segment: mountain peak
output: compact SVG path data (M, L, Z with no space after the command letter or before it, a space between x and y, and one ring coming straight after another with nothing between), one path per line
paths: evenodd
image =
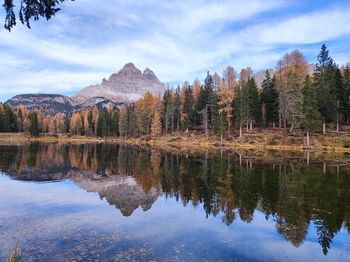
M100 85L88 86L76 94L73 99L75 104L81 104L94 97L104 97L114 102L125 103L134 102L143 96L148 91L158 96L163 94L165 90L165 86L159 80L155 74L151 69L147 68L142 72L131 62L124 65L122 69L117 73L113 73L108 80L104 79L103 80Z

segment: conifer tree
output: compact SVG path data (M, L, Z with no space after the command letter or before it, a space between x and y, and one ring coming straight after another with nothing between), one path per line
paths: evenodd
M186 131L191 127L192 127L193 123L194 114L193 109L193 98L192 89L190 86L186 86L184 89L184 95L182 109L182 125Z
M29 114L30 124L30 130L29 128L30 135L35 137L39 136L39 132L38 121L37 113L34 111Z
M320 52L317 59L316 69L314 73L314 81L317 92L317 96L319 111L323 119L323 133L325 134L326 131L325 126L326 123L333 122L336 118L337 105L336 92L334 85L334 64L333 59L329 56L329 52L324 44L323 44Z
M275 82L274 78L271 78L270 74L271 73L267 70L265 74L265 78L262 83L262 87L261 100L262 105L263 117L262 115L264 125L273 123L272 124L274 128L275 124L278 120L278 93L275 87Z
M336 118L337 131L339 131L339 127L341 121L342 123L346 117L348 108L348 102L347 93L345 87L345 83L343 79L343 77L339 68L334 68L334 84L336 95L336 100L337 98L336 105L337 105Z
M312 84L309 75L307 75L305 79L302 91L303 95L302 114L302 118L301 127L306 133L307 138L306 139L306 145L309 146L310 144L310 137L309 133L312 131L317 131L321 126L321 116L318 110L317 99L316 89L315 88Z
M119 109L115 109L112 114L112 122L111 131L113 136L117 136L121 135L119 133L119 125L120 117L119 119L120 114L119 113Z
M350 118L350 63L347 63L344 69L343 76L343 81L345 92L344 90L345 96L346 104L344 117L347 124L349 124Z
M174 107L173 121L172 126L174 130L175 128L178 132L180 130L181 120L181 95L180 86L178 86L175 92Z
M97 129L96 133L98 137L106 137L108 134L107 129L108 131L107 121L108 113L106 108L105 108L101 111L103 112L100 112L97 123Z
M162 123L165 130L166 135L171 127L173 122L174 107L174 103L172 93L169 89L167 90L166 90L163 96L162 105L162 109L161 113Z
M253 122L260 122L261 118L261 107L259 94L255 80L253 77L249 77L247 84L248 98L248 115L250 122L250 129L252 129Z

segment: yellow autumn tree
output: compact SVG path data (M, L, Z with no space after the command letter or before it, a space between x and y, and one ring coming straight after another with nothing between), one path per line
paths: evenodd
M219 112L220 114L224 113L226 117L228 132L230 132L231 124L231 120L233 116L233 108L232 106L235 95L235 91L233 89L229 89L229 88L225 82L221 82L220 88L218 93L219 99L218 103L220 106Z
M92 131L96 136L97 134L97 126L99 115L99 111L96 105L95 105L92 110Z
M158 111L157 110L154 114L152 121L151 130L151 135L155 137L159 137L161 134L161 122L160 115Z
M81 134L82 126L82 121L81 117L79 113L74 113L71 118L70 124L71 132L76 135L80 135Z

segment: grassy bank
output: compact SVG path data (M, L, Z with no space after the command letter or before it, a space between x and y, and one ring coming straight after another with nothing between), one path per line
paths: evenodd
M45 142L50 143L52 142L65 143L124 143L141 145L164 146L168 146L180 148L189 148L208 149L212 148L239 149L257 149L261 150L266 149L278 150L336 152L350 152L350 136L346 133L330 133L326 135L312 134L310 146L304 146L303 139L297 136L284 136L280 130L258 130L258 131L247 133L240 138L232 136L228 137L221 141L220 137L211 136L207 138L202 134L198 132L182 133L175 133L155 138L148 136L136 138L127 138L129 139L109 137L102 138L82 136L64 135L42 135L39 137L31 137L23 133L0 133L0 143L5 144L10 144L34 142Z

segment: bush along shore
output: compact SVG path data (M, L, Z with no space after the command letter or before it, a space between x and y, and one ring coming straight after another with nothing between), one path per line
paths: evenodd
M322 45L315 67L311 75L308 64L302 53L296 50L286 54L277 62L276 71L272 74L267 70L262 85L258 85L249 67L242 70L238 76L233 67L228 66L220 77L216 72L212 75L208 72L203 84L196 79L191 86L188 82L174 89L167 89L162 97L146 92L142 98L135 102L115 107L110 103L100 109L96 106L67 115L62 113L51 114L40 109L26 109L22 104L14 109L8 104L0 104L0 133L5 132L1 139L6 141L6 132L30 134L30 140L95 141L126 141L130 143L165 144L203 146L260 147L279 149L303 149L308 148L320 150L347 150L350 146L350 124L350 64L340 67L333 61L325 45ZM10 135L14 140L23 139L23 135L16 136Z

